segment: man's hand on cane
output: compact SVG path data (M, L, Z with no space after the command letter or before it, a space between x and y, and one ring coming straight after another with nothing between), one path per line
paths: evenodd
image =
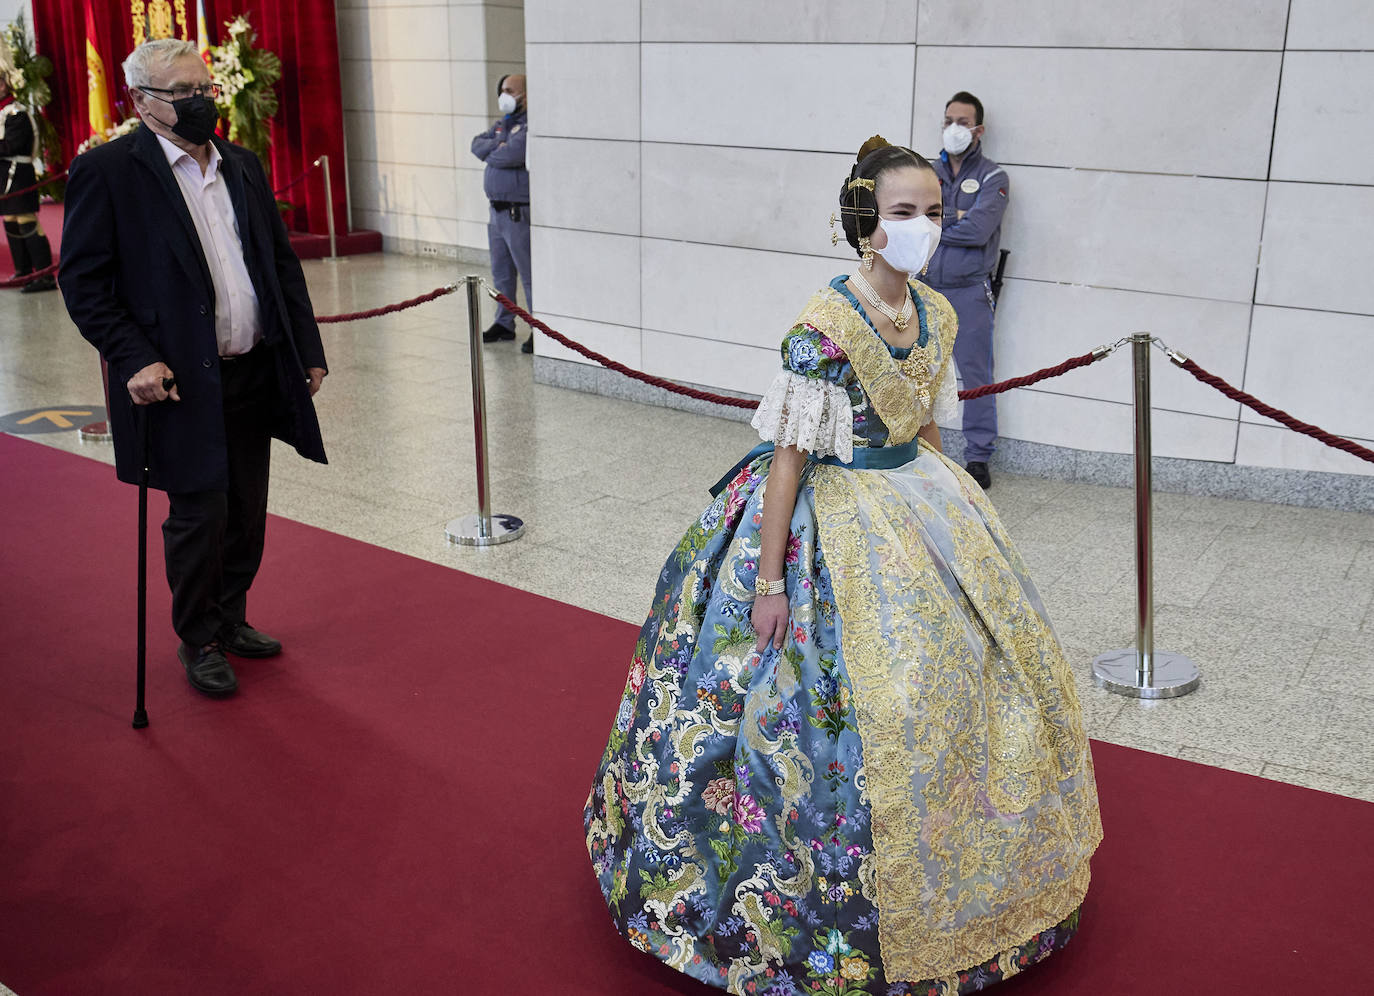
M178 389L174 382L169 390L163 387L163 382L174 380L174 374L163 362L156 362L138 371L126 384L128 391L135 405L147 405L156 403L169 399L180 402Z

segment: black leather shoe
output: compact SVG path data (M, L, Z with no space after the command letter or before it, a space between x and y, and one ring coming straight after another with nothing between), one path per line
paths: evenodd
M521 352L525 354L533 354L534 352L533 342L534 338L533 333L522 343Z
M263 658L275 656L281 652L282 644L277 640L258 631L245 622L240 622L229 626L220 632L219 641L225 651L236 656L248 658Z
M44 291L55 290L57 287L55 276L51 274L46 274L24 285L21 289L21 293L35 293Z
M505 340L514 340L516 336L515 332L513 328L508 328L498 323L494 323L482 333L483 342L488 343Z
M992 482L987 463L980 461L971 461L965 466L966 471L981 488L985 490L990 489Z
M186 671L188 681L195 690L212 697L223 697L234 693L238 686L236 677L219 645L212 643L200 648L192 648L183 642L178 649L178 656Z

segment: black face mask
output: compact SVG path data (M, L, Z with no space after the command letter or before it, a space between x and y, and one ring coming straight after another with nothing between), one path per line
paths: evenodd
M206 144L214 132L218 119L218 114L211 99L203 95L193 96L172 101L172 106L176 113L176 122L171 128L172 132L178 136L197 146Z

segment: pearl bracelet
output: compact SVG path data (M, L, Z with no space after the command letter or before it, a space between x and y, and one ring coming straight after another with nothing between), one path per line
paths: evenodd
M772 581L767 581L760 577L756 577L755 592L756 596L763 596L785 594L786 590L786 586L784 578Z

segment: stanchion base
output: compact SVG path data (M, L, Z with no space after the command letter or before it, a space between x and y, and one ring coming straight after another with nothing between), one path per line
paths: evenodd
M475 514L451 520L445 527L445 535L450 543L462 545L483 546L490 546L514 541L522 536L525 528L523 520L515 516L497 513L493 513L490 518L490 529L488 535L483 535L481 529L481 517Z
M113 439L107 421L101 421L88 424L79 428L79 438L84 442L107 442Z
M1200 671L1194 662L1180 654L1156 651L1153 655L1153 675L1149 685L1140 685L1137 667L1137 649L1131 648L1107 652L1093 659L1093 672L1095 684L1114 693L1138 698L1153 699L1178 697L1196 689L1200 683Z

